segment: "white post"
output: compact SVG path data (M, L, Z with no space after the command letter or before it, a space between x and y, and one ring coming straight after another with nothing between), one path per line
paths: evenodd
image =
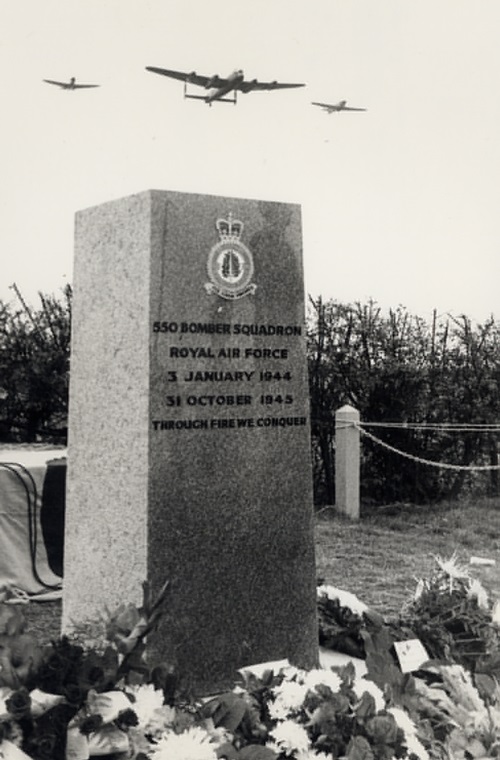
M335 505L338 511L353 519L359 519L360 507L360 434L357 425L360 419L358 410L346 404L335 413L336 429L335 476Z

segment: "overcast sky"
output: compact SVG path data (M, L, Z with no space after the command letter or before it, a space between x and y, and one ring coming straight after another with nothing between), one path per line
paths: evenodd
M174 190L296 202L302 205L306 292L346 302L372 298L385 308L401 305L426 318L433 308L482 320L492 313L498 318L500 219L497 196L500 177L500 3L496 0L258 0L247 3L229 0L5 0L0 5L0 77L2 97L0 210L1 298L12 299L14 281L28 301L36 303L38 290L55 293L72 280L74 215L77 210L148 189ZM181 83L144 71L148 65L223 76L240 67L249 79L305 82L302 89L241 95L236 106L183 99ZM342 98L368 112L329 115L311 105L312 100L336 102ZM66 79L100 84L101 88L67 93L42 82L42 78Z

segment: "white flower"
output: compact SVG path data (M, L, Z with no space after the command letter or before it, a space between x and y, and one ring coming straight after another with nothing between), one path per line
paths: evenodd
M155 712L162 708L164 699L163 690L155 689L154 684L144 684L137 686L128 686L126 690L132 697L132 701L129 706L136 714L139 722L139 726L144 727L148 725L155 717Z
M361 678L356 678L352 686L354 692L360 700L364 692L367 692L372 695L375 701L375 706L377 711L383 710L385 707L385 699L382 691L372 680Z
M304 674L303 681L304 685L309 689L313 690L319 685L324 685L328 687L335 693L339 691L342 683L341 679L337 673L330 669L314 669Z
M440 555L434 555L434 558L441 569L444 572L451 577L456 578L469 578L470 576L467 568L462 564L461 566L458 560L458 555L455 550L449 559L445 560Z
M272 739L280 752L289 755L296 753L307 752L310 748L310 744L309 737L305 728L299 724L292 720L286 720L279 723L270 732Z
M281 669L284 676L284 681L298 681L300 682L303 678L304 671L300 669L295 666L290 664L285 668Z
M288 717L292 713L298 711L301 707L305 699L308 689L305 685L296 681L283 681L282 684L272 689L274 700L268 704L269 713L271 718L277 720L282 720Z
M488 595L486 590L483 586L478 579L474 579L471 584L469 588L467 593L467 597L471 599L476 599L479 608L485 610L489 609L488 599Z
M448 588L450 595L453 589L453 580L470 580L470 575L468 570L464 565L460 565L456 550L451 557L447 560L442 559L440 556L433 555L441 571L447 576L446 581L448 584Z
M353 594L330 585L322 585L317 588L317 596L326 595L331 600L338 600L340 606L349 608L352 612L361 616L365 612L369 610L368 606L361 601Z
M443 678L444 686L451 699L457 706L462 707L469 712L476 711L481 712L485 707L484 703L472 679L471 673L466 671L464 667L457 663L450 665L444 665L440 667L439 671Z
M417 601L420 599L423 593L426 589L428 585L425 581L424 579L418 579L416 588L414 594L414 600Z
M485 735L493 729L496 734L498 730L500 714L495 706L491 705L480 711L474 711L469 713L467 722L463 725L468 733L472 733Z
M296 760L332 760L332 755L321 752L317 752L313 749L309 749L309 750L297 752L295 756Z
M268 704L268 709L270 718L275 721L281 721L285 720L290 717L290 716L293 711L279 699L277 699Z
M209 734L204 730L198 726L194 726L179 734L172 732L165 733L154 747L152 757L155 760L217 760L215 748L211 743Z
M492 623L496 625L496 626L500 626L500 600L498 600L494 603L492 611Z

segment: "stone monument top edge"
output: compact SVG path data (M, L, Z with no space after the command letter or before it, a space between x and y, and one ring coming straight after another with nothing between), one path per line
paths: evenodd
M216 193L205 193L198 191L189 191L179 190L150 188L149 189L111 199L110 200L84 207L75 211L75 216L94 211L99 208L108 207L120 204L127 200L133 199L150 198L174 197L181 198L183 197L192 199L197 198L209 198L239 202L243 202L273 204L281 204L300 209L302 204L297 201L291 201L280 199L271 199L243 196L227 195Z

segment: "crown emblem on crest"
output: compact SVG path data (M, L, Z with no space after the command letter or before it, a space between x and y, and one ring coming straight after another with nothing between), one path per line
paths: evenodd
M211 282L205 284L206 293L214 293L223 298L234 300L254 293L257 287L252 281L254 270L253 258L250 251L241 240L244 224L230 213L226 218L218 218L215 224L220 240L211 249L207 263L207 270Z
M228 242L233 242L240 239L244 226L243 222L234 218L231 212L228 215L228 219L219 218L216 222L216 227L219 233L221 241Z

